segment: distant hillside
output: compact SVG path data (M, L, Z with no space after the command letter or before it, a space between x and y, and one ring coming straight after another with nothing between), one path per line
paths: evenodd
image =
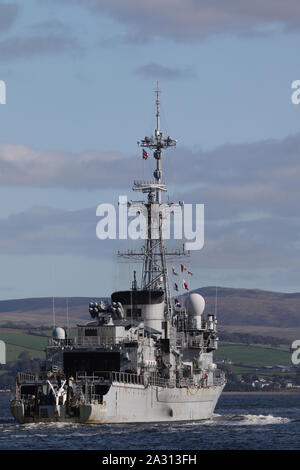
M218 288L218 304L217 313L220 326L225 327L229 326L242 329L256 328L269 330L274 329L300 329L300 293L289 294L248 289ZM11 322L22 322L34 325L52 325L52 298L33 298L24 299L0 301L0 324ZM91 299L82 297L69 298L69 311L70 323L73 325L80 321L89 320L88 304ZM215 287L204 287L196 291L203 295L206 301L206 312L215 312ZM55 309L57 324L66 325L66 298L55 298Z
M19 323L28 323L32 325L53 325L53 299L49 297L44 298L34 298L11 300L0 301L0 325L8 322ZM81 297L73 297L68 299L69 311L69 317L70 325L74 325L83 320L87 321L90 318L88 310L88 305L91 298ZM67 321L67 311L66 298L55 298L54 304L56 321L58 325L66 325ZM94 298L95 301L100 300L99 298Z
M291 293L291 294L250 289L218 288L217 313L220 324L224 326L231 325L266 326L280 328L300 328L300 293ZM216 296L216 287L205 287L193 291L201 293L205 299L206 303L206 311L213 312L215 308Z

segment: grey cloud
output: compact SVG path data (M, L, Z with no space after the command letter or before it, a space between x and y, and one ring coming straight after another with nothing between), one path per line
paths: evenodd
M254 279L260 273L281 273L283 277L291 269L297 272L300 246L299 178L300 170L299 150L300 146L300 134L278 141L273 140L251 144L227 145L209 152L192 152L187 149L179 149L170 156L165 155L165 165L168 169L168 184L172 183L174 200L180 199L189 202L205 204L205 242L203 250L193 253L192 266L217 273L222 270L232 277L246 274ZM0 145L0 185L54 186L72 189L115 188L117 194L120 187L130 187L133 175L138 175L137 158L127 158L117 153L104 153L68 154L56 152L43 152L19 146ZM77 211L69 211L47 208L35 208L0 220L0 253L13 254L70 254L91 257L111 257L117 249L126 248L127 242L111 241L100 242L95 235L97 221L96 208ZM153 168L153 162L149 159L145 164Z
M43 55L44 54L53 54L51 53L59 54L64 52L73 50L76 42L72 37L62 34L50 34L48 35L37 35L26 37L10 37L1 41L0 42L0 56L2 61L7 61L13 59L19 59Z
M270 140L252 143L224 145L212 151L192 151L183 147L167 152L164 157L164 165L167 185L174 196L187 202L202 203L206 204L206 217L210 219L238 219L241 214L259 217L263 214L276 216L299 217L298 202L300 198L299 178L300 174L300 133L281 140ZM118 190L131 187L133 177L140 178L143 170L150 176L155 165L151 157L144 164L141 157L127 157L117 152L94 152L72 153L38 150L23 146L2 144L0 148L0 184L4 186L53 187L72 189L92 189L109 188Z
M256 219L240 221L228 221L227 225L210 221L206 221L205 227L206 235L206 239L203 250L195 253L195 261L204 268L216 269L220 267L228 269L288 269L297 268L299 256L300 226L300 218L289 219L273 216L275 217L263 217Z
M160 79L173 80L191 78L196 78L196 73L195 69L191 67L182 69L173 67L166 66L155 62L153 62L137 67L134 71L139 75L145 78L153 79Z
M32 24L30 27L31 30L40 33L45 33L45 32L53 34L53 33L57 34L61 34L65 33L68 28L68 26L62 21L58 19L54 18L50 19L50 18L43 21L36 23Z
M20 213L12 214L4 218L0 218L0 254L35 255L48 255L50 254L83 256L96 258L111 257L119 249L126 249L127 242L112 240L99 240L96 236L96 226L99 220L96 214L96 207L73 211L47 207L39 207L37 206ZM117 208L117 199L114 204Z
M125 46L129 45L139 46L147 44L149 40L148 36L141 33L134 32L127 32L129 33L114 34L107 36L103 37L98 41L98 45L102 47L112 48L116 46Z
M17 17L19 9L18 5L14 4L11 4L4 3L0 4L0 33L8 31L10 29Z
M288 217L299 217L298 201L300 196L299 180L300 170L300 134L280 140L272 140L246 144L221 146L210 152L192 152L187 149L181 151L179 157L166 159L166 170L169 182L178 181L178 170L184 161L185 172L180 172L181 185L176 188L177 195L186 202L201 202L207 205L207 218L230 218L247 213L256 213Z
M8 292L12 292L16 291L15 287L8 286L2 285L0 285L0 292L4 292L2 293Z
M67 3L81 5L88 8L94 13L107 14L128 27L131 36L146 38L162 37L180 41L193 40L198 40L214 34L226 33L254 35L277 31L299 29L300 23L300 5L298 0L266 0L262 2L258 0L228 0L224 3L217 0L153 0L149 2L143 2L139 0L88 0L63 0Z
M300 219L290 219L284 220L280 217L266 218L258 220L234 221L226 225L208 221L205 226L206 238L203 250L193 252L191 268L214 270L242 270L249 272L253 270L267 270L271 271L292 269L297 270L298 266L300 243ZM12 214L5 218L0 218L0 254L25 255L67 255L84 256L90 258L108 259L113 257L117 250L123 250L132 248L139 249L142 243L126 241L112 240L99 241L96 237L96 225L99 220L96 216L96 207L72 211L43 207L36 207L17 214Z
M115 187L128 184L130 180L130 170L133 170L136 165L135 159L128 159L116 152L98 153L94 152L78 153L67 153L52 151L43 151L19 145L14 145L0 144L0 184L12 186L49 187L58 187L72 189L90 189Z
M89 246L93 239L92 234L96 239L95 232L95 212L90 209L78 211L67 211L46 207L36 207L20 213L10 215L6 218L0 219L1 234L0 241L0 252L4 254L47 254L51 253L62 254L76 253L80 255L85 247Z

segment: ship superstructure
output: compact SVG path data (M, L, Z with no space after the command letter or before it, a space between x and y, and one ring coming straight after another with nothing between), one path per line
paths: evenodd
M130 290L112 292L110 301L90 302L89 309L92 321L78 326L75 339L67 338L64 329L56 327L46 350L46 359L39 374L19 373L16 382L16 395L11 404L12 415L20 422L51 421L74 421L84 423L117 423L198 420L210 418L225 384L225 377L213 361L213 352L218 348L217 321L214 314L209 312L204 318L205 300L197 293L186 294L181 302L171 296L167 259L186 255L184 250L168 251L164 234L166 214L169 203L163 202L163 195L166 191L162 167L163 151L176 146L176 140L163 134L160 128L160 90L156 88L156 127L154 136L144 138L138 143L145 153L152 152L156 165L152 181L134 181L133 190L142 192L146 197L146 201L128 203L132 209L136 208L143 213L147 222L147 231L143 251L131 251L117 254L126 258L132 257L141 261L142 269L140 283L134 271Z

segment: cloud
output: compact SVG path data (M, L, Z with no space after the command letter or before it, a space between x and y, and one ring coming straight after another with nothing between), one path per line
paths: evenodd
M268 270L285 269L294 269L298 268L300 232L300 218L295 218L291 219L278 216L262 216L253 219L237 220L229 220L227 224L214 221L206 220L205 229L205 242L203 250L198 252L193 253L193 262L199 265L203 268L216 269L220 268L227 269L245 269L249 270L256 269Z
M47 18L49 19L32 24L30 28L32 31L40 33L46 33L44 32L51 33L61 34L64 33L68 28L68 26L64 22L59 19L53 18Z
M22 59L30 57L39 56L46 54L58 54L74 50L76 42L73 38L64 34L56 34L43 35L35 35L27 37L10 37L1 41L0 42L0 56L2 61L7 61L13 59Z
M299 217L298 202L300 195L299 181L300 173L300 133L281 140L269 140L253 143L235 144L229 144L219 147L212 151L206 152L201 151L193 152L187 149L183 153L185 171L180 173L181 187L177 193L187 202L204 202L208 207L207 217L218 219L238 217L242 214L263 214L287 217ZM177 169L181 163L176 161L173 166L173 159L166 159L166 170L169 182L178 179Z
M97 224L100 219L96 215L96 207L88 208L80 210L66 210L49 207L42 207L36 206L22 212L11 214L4 218L0 218L0 254L7 255L47 255L51 254L60 255L67 255L84 256L90 258L108 258L113 256L118 249L127 249L127 242L114 240L99 240L96 236L96 228ZM117 199L114 204L117 208ZM135 247L137 242L133 242Z
M266 269L270 270L296 268L300 246L300 216L299 212L300 188L300 133L281 140L269 140L253 143L227 144L210 151L193 151L184 147L164 153L164 165L167 185L171 193L170 200L182 200L186 203L205 203L205 244L203 250L194 254L196 264L208 269ZM23 146L1 144L0 149L0 186L55 187L73 190L106 189L115 190L116 201L94 201L117 203L117 194L130 188L134 177L139 178L143 170L152 174L154 163L151 157L144 163L140 157L127 157L117 152L94 152L72 153L38 150ZM60 253L64 252L89 256L96 252L105 257L120 248L115 242L100 243L95 236L96 223L95 208L84 211L63 211L46 208L11 216L0 221L0 253L46 253L50 250Z
M154 62L152 62L147 64L140 66L135 69L135 73L146 78L151 79L159 79L174 80L190 78L196 78L196 73L195 69L191 67L183 69L172 67L167 66Z
M204 203L207 207L206 217L212 219L240 219L241 215L252 217L255 213L259 218L261 214L292 218L299 216L298 202L300 198L300 133L281 140L269 140L252 143L223 145L211 151L195 151L182 147L165 152L164 164L166 183L175 196L187 202ZM154 165L152 157L144 163L141 156L130 157L117 152L93 152L71 153L47 150L40 150L20 145L0 144L0 182L1 186L46 187L53 187L82 190L111 188L117 191L131 187L133 178L152 176Z
M78 211L68 211L46 207L35 207L17 214L12 214L7 217L0 220L1 233L0 240L0 253L5 254L47 254L51 253L60 254L87 254L92 250L97 248L95 243L96 239L95 231L96 221L95 210L89 209Z
M259 219L232 221L226 225L207 220L205 227L205 242L203 250L192 252L191 267L212 270L242 270L249 272L253 270L269 270L298 269L300 241L299 233L300 221L295 219L284 219L280 217L266 217ZM65 255L82 256L90 258L112 259L118 250L136 249L138 252L143 242L108 240L101 241L96 238L96 226L99 220L96 216L96 207L79 210L65 210L47 207L33 207L23 212L12 214L0 220L0 255Z
M29 57L40 56L46 54L58 54L71 51L80 50L76 40L72 35L69 28L60 19L48 18L46 20L31 24L27 30L29 34L23 34L19 35L15 34L8 35L0 40L0 57L2 62L17 59L25 59ZM8 31L10 29L17 17L19 12L19 6L15 4L0 4L0 33Z
M38 150L24 146L16 145L0 144L0 184L7 186L42 187L57 187L71 189L94 189L124 186L129 184L130 178L130 170L134 170L137 162L133 159L129 159L116 152L96 153L97 152L75 153L69 153L63 152Z
M15 4L11 4L3 3L1 4L0 5L0 33L5 32L6 32L10 29L17 17L19 10L19 6Z
M299 29L300 25L300 5L298 0L266 0L262 2L258 0L228 0L224 2L217 0L153 0L149 2L137 0L77 0L64 0L65 3L78 4L88 8L95 14L108 15L127 27L131 38L142 39L150 39L158 37L167 38L178 41L198 40L213 35L223 33L258 35L276 31Z
M183 147L164 154L164 165L167 184L172 193L170 200L205 204L205 242L203 250L193 253L191 268L198 270L198 266L211 272L226 272L233 279L246 274L255 280L258 272L267 274L269 281L272 273L281 273L281 284L286 285L283 274L291 270L297 273L300 245L300 216L299 212L300 188L299 184L300 170L300 133L281 140L269 140L253 143L227 144L210 151L192 151ZM116 192L116 201L95 201L95 205L101 202L113 202L116 206L118 191L130 188L134 176L139 177L138 157L128 157L116 152L70 153L38 150L23 146L1 144L0 149L0 184L33 187L56 187L79 190L108 188ZM100 242L95 236L97 220L95 207L83 210L69 211L52 208L35 208L0 219L0 253L13 254L69 254L89 257L98 256L108 257L122 247L119 241ZM141 165L153 172L154 161L150 157L145 163L139 156Z
M16 291L15 287L10 286L0 285L0 292L6 293L4 292L11 292L9 293Z

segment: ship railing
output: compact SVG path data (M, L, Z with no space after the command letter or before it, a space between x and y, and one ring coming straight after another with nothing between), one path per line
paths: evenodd
M91 396L91 400L92 402L96 402L100 404L104 403L103 402L103 396L98 394L92 394Z
M76 375L76 381L82 381L99 384L108 385L114 382L131 385L140 385L145 386L149 385L164 388L190 388L200 386L204 388L212 385L216 386L225 384L225 374L221 371L218 370L213 373L212 381L208 381L203 379L196 382L193 378L166 379L159 377L155 374L148 376L134 374L130 373L114 371L96 371L92 374L88 375L84 372L78 372Z
M155 374L147 377L140 375L133 374L120 372L112 372L113 381L118 382L130 384L135 384L157 386L163 388L187 387L191 387L195 385L194 381L191 379L186 379L184 378L179 380L173 379L166 379L159 377Z
M179 388L190 388L195 386L196 384L196 383L193 379L187 378L181 378L176 381L176 386Z
M221 386L224 385L225 381L225 373L223 371L217 370L213 372L213 385L217 386Z
M104 384L107 383L111 383L111 372L109 371L96 371L92 373L94 374L88 375L85 371L80 371L76 373L76 381L82 381L102 383Z
M164 388L172 388L176 387L176 380L170 379L165 379L157 376L157 375L153 375L149 377L149 384L153 386L156 386Z
M203 338L199 338L201 339L190 339L188 343L188 346L191 348L198 348L196 349L204 347L204 343Z
M93 346L110 347L115 344L114 343L113 338L109 341L103 342L103 340L98 336L80 336L76 338L75 339L75 345L78 346L84 347L85 346Z
M194 380L190 378L170 379L165 379L158 377L153 376L149 378L149 383L152 385L161 387L166 388L175 388L173 387L182 388L195 387L197 384Z
M74 339L72 338L67 338L63 340L60 340L50 337L48 339L48 346L59 346L57 345L64 346L73 346L74 344Z
M84 372L85 371L81 371L76 373L76 381L95 382L102 384L110 384L114 382L137 385L144 385L144 376L140 375L122 372L114 371L96 371L89 375Z
M168 379L164 379L155 375L147 376L128 373L118 372L112 372L112 380L116 382L137 385L145 385L143 386L149 385L162 387L167 388L167 387L171 388L176 387L176 380Z
M111 348L123 341L125 339L122 337L112 337L107 340L103 341L104 340L100 337L93 337L95 336L88 337L84 336L80 336L80 337L75 338L74 343L75 346L80 347L96 347L107 348Z
M23 382L31 382L29 383L35 382L39 379L38 378L37 374L35 374L24 372L18 372L17 377L17 379L18 383Z
M145 384L144 377L143 375L139 375L135 374L120 372L112 372L112 381L122 383L137 385L143 385Z

